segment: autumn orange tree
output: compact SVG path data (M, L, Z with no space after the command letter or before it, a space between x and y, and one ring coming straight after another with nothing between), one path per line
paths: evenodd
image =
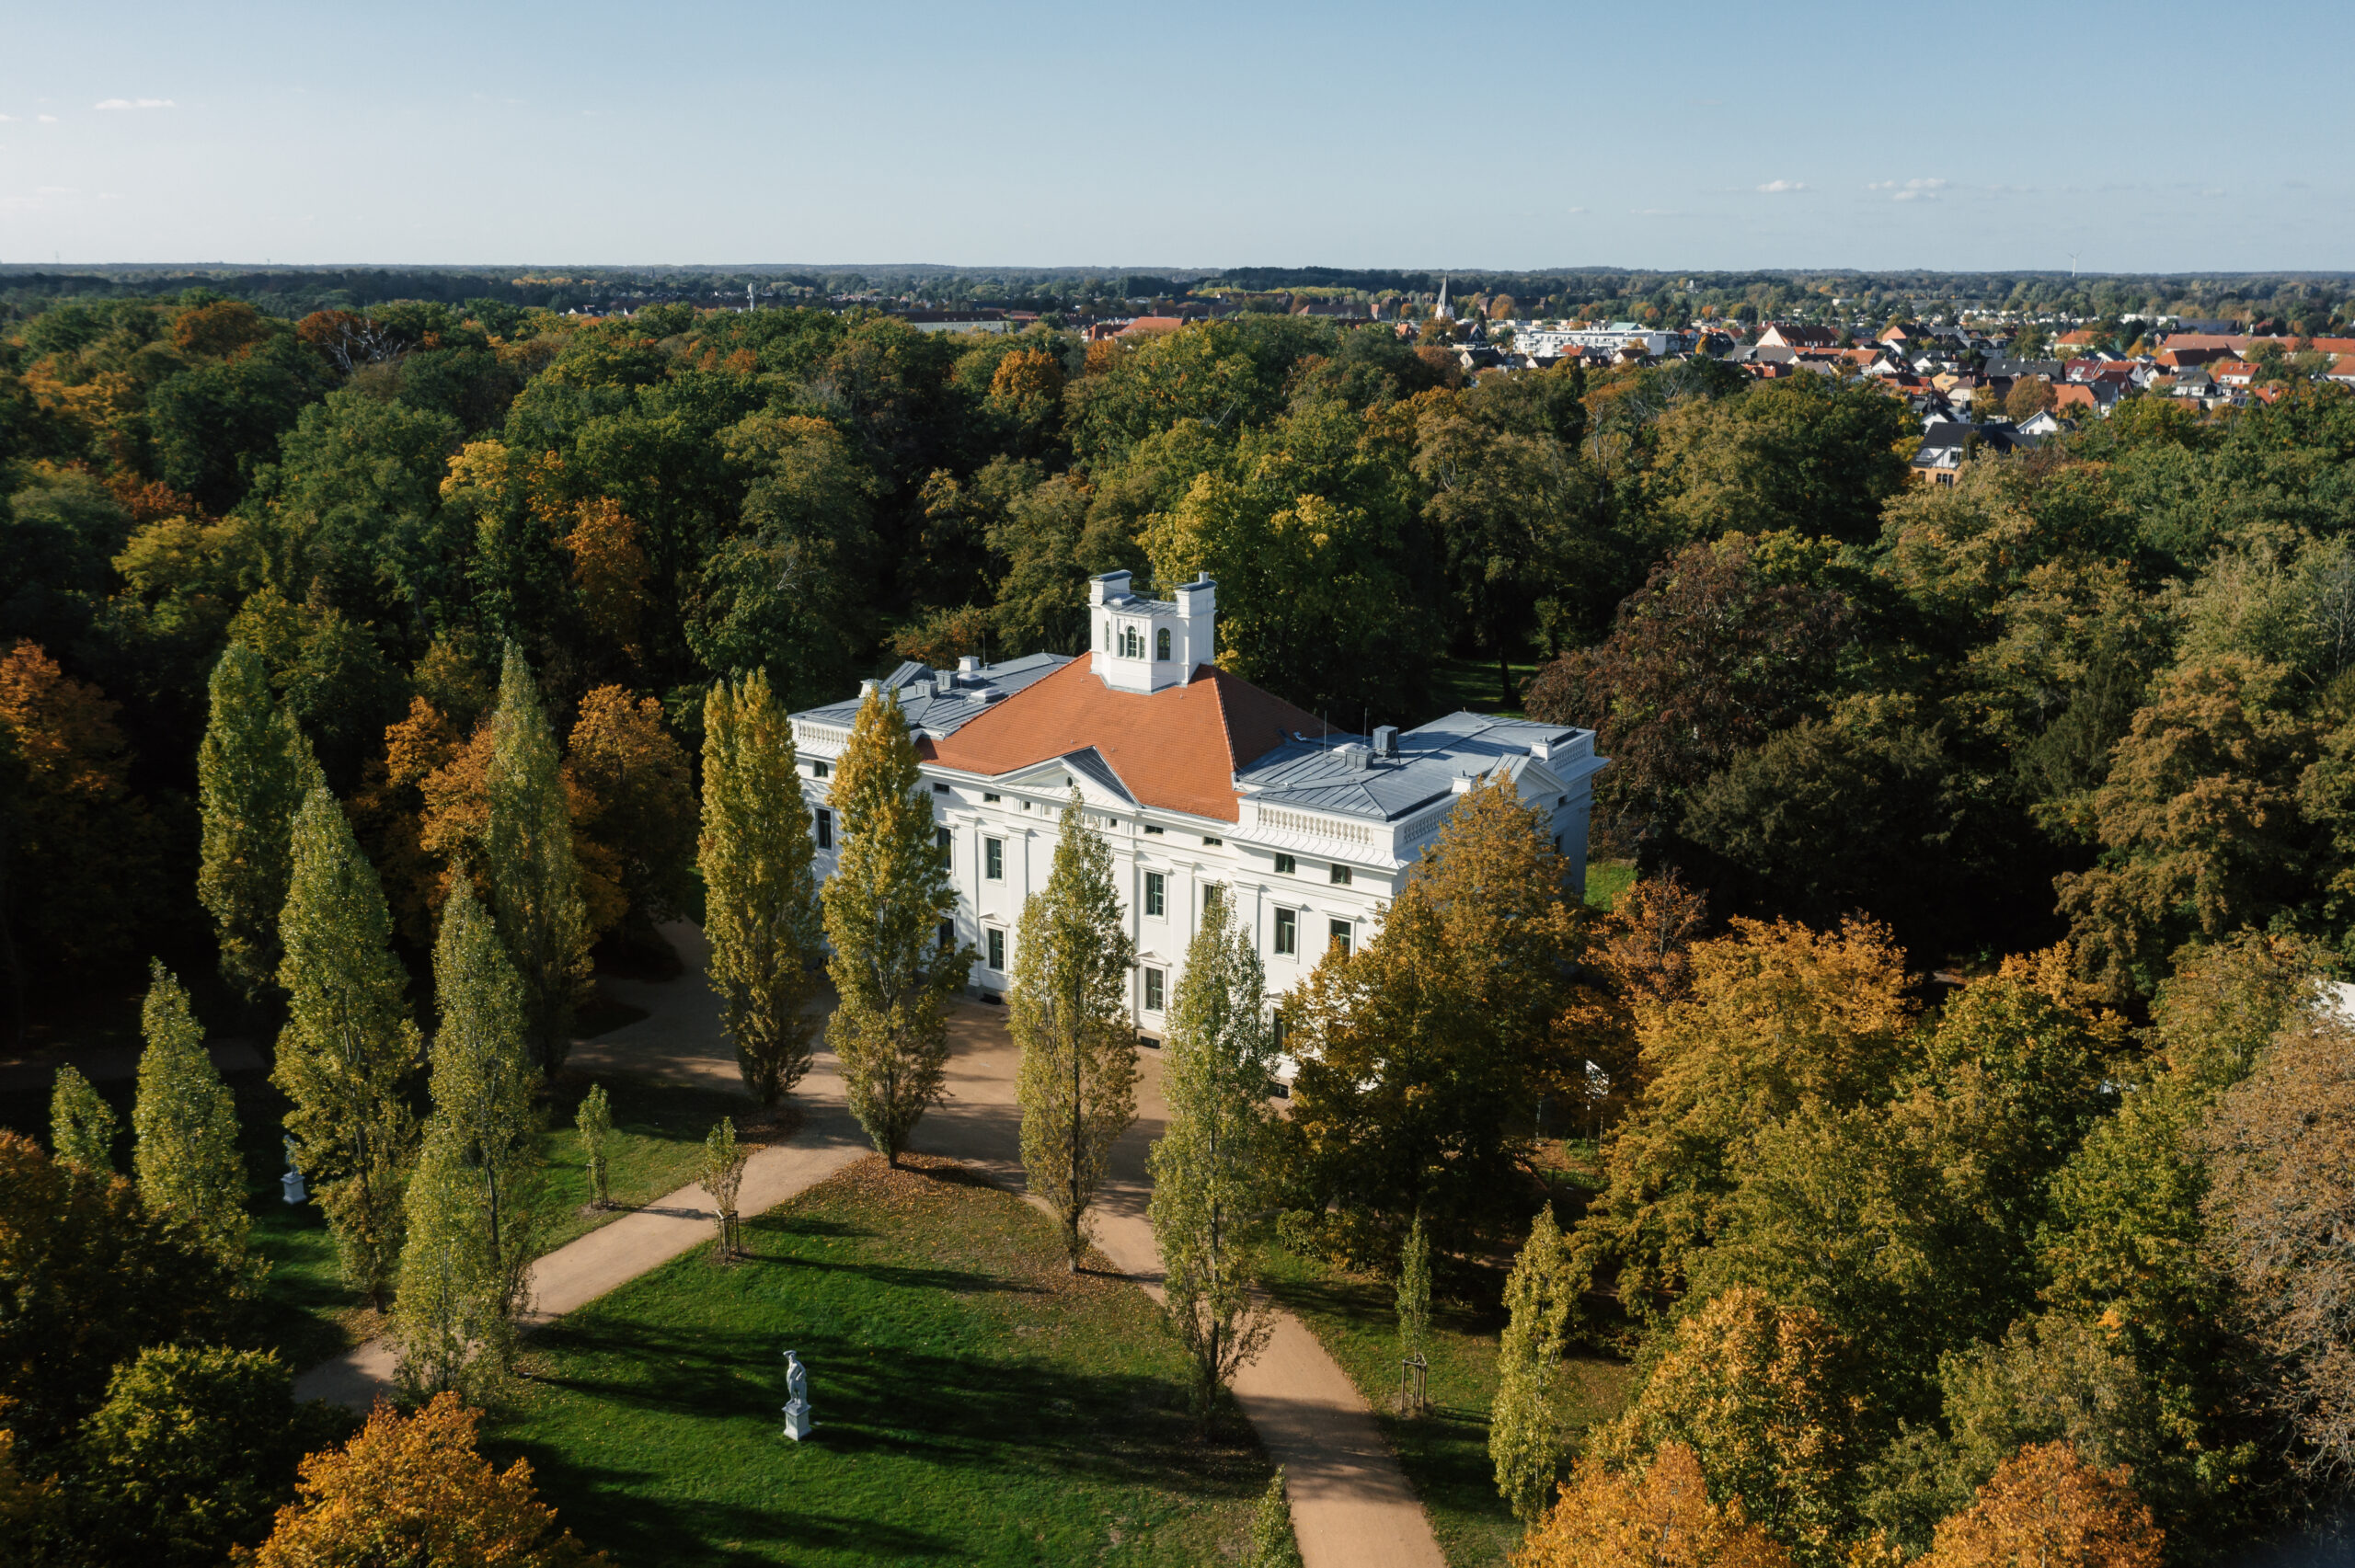
M1714 1503L1708 1482L1690 1447L1670 1442L1642 1466L1616 1471L1592 1460L1583 1461L1511 1559L1512 1568L1788 1568L1791 1557L1774 1538L1749 1522L1739 1496Z
M26 639L0 657L0 947L11 934L26 944L17 960L29 975L63 964L109 963L122 957L145 902L154 897L157 832L144 802L130 790L130 748L116 717L120 708L93 685L73 679L39 646ZM0 975L0 984L13 984L16 975Z
M607 1562L557 1527L554 1510L538 1501L528 1461L520 1459L500 1472L477 1448L479 1413L443 1392L411 1416L380 1402L361 1433L341 1449L314 1454L302 1464L295 1502L280 1510L271 1535L247 1560L255 1568L373 1568L387 1562L431 1564L498 1564L501 1568L588 1568Z
M2136 1494L2124 1469L2104 1471L2084 1465L2068 1444L2055 1442L2028 1448L2004 1464L1978 1494L1970 1508L1939 1525L1924 1568L2159 1568L2165 1535Z

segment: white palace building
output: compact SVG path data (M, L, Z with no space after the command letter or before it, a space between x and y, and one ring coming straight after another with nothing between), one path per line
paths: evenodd
M1091 579L1091 653L1086 658L1036 654L987 666L969 657L955 672L908 663L845 701L793 715L794 737L818 829L817 876L833 874L834 840L828 777L846 743L866 689L895 689L916 742L959 898L951 937L975 947L974 989L993 994L1006 989L1023 903L1046 882L1072 787L1109 847L1138 959L1130 1000L1140 1032L1158 1036L1208 888L1223 887L1256 936L1271 998L1290 990L1332 945L1368 942L1416 861L1476 779L1503 772L1526 803L1544 812L1575 877L1583 877L1593 775L1603 769L1591 731L1458 712L1410 731L1379 727L1371 737L1324 733L1318 719L1214 667L1215 585L1206 578L1178 587L1172 601L1132 595L1128 572Z

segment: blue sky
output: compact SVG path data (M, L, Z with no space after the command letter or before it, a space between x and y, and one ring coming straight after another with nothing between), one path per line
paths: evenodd
M798 263L1534 268L1549 266L2066 268L2100 271L2355 268L2355 118L2342 72L2343 4L2012 3L1940 10L1849 4L1457 6L684 4L175 5L29 6L11 17L0 63L0 262Z

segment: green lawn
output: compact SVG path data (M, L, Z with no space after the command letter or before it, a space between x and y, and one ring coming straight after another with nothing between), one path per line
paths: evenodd
M1586 871L1585 902L1592 908L1607 910L1614 906L1618 898L1636 880L1636 867L1630 860L1589 861Z
M615 1209L600 1212L587 1209L592 1196L575 1121L578 1104L589 1088L589 1080L567 1072L548 1092L549 1133L545 1145L540 1201L547 1226L543 1246L550 1250L610 1221L627 1207L645 1204L698 1180L706 1136L722 1116L730 1117L741 1130L758 1114L752 1101L742 1093L614 1078L604 1080L615 1129L608 1154L609 1188Z
M1488 1413L1496 1391L1496 1355L1501 1315L1471 1311L1456 1302L1434 1300L1428 1392L1434 1409L1420 1417L1404 1420L1393 1413L1399 1380L1395 1280L1355 1275L1278 1250L1271 1254L1269 1286L1272 1295L1303 1319L1373 1406L1385 1436L1419 1495L1451 1568L1479 1568L1504 1563L1521 1537L1521 1528L1497 1494L1488 1445ZM1622 1362L1580 1356L1566 1364L1564 1413L1573 1434L1616 1413L1628 1394L1629 1372Z
M745 1225L752 1259L723 1267L702 1247L569 1315L534 1339L524 1367L534 1379L489 1431L492 1453L529 1457L541 1492L570 1529L625 1565L794 1563L799 1568L925 1562L996 1564L1189 1564L1231 1560L1269 1467L1231 1405L1203 1445L1185 1413L1182 1358L1142 1290L1111 1276L1066 1273L1051 1221L1021 1200L940 1161L893 1174L872 1158ZM818 1430L805 1445L781 1436L782 1353L803 1354Z
M1510 705L1502 701L1497 665L1492 659L1452 658L1441 659L1433 668L1433 694L1443 711L1464 710L1476 713L1520 716L1522 711L1519 697L1526 683L1543 667L1537 663L1511 663L1511 668L1516 698Z

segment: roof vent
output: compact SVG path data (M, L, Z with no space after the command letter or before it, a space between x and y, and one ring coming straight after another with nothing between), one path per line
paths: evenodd
M1386 758L1395 758L1398 755L1397 747L1398 731L1396 726L1384 726L1374 728L1373 737L1374 754Z
M880 691L880 681L875 679L867 679L861 681L860 692L862 704L867 698L876 695Z
M958 665L958 674L964 676L976 676L981 672L982 661L978 656L968 655L960 657Z
M1345 769L1351 772L1363 772L1369 770L1372 752L1366 746L1352 743L1339 749Z

